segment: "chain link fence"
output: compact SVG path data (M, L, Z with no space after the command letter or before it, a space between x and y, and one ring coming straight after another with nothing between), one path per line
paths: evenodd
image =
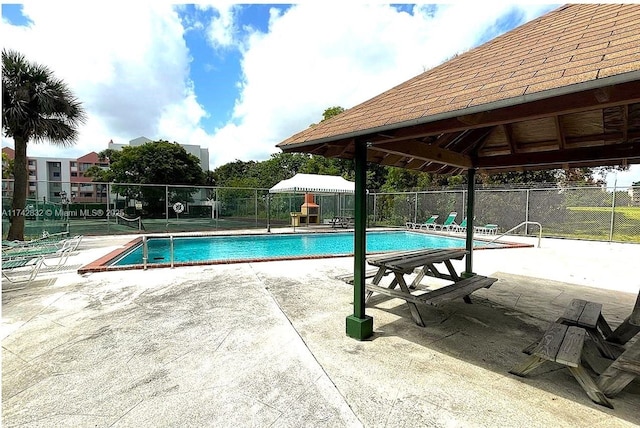
M521 189L503 188L477 189L475 193L474 225L496 224L500 233L523 234L537 233L539 229L524 222L539 222L543 227L543 236L622 242L640 242L640 188L565 187L557 188L531 188ZM467 190L435 190L431 191L396 193L372 193L369 198L370 224L377 226L400 226L407 222L420 223L425 221L432 215L439 215L441 221L451 212L458 212L458 224L466 216Z
M269 194L266 188L236 188L132 184L124 183L81 183L40 182L30 184L30 192L25 211L25 237L36 237L45 232L52 233L68 230L72 234L95 235L127 234L141 232L167 233L288 227L293 226L292 215L301 212L305 194ZM622 242L640 242L640 188L564 187L482 188L475 191L475 225L496 224L501 232L516 234L537 234L538 228L522 222L537 222L543 225L543 236ZM421 223L436 213L441 223L451 211L458 212L457 224L465 217L467 200L466 189L447 189L394 193L368 192L368 226L404 227L407 222ZM314 202L319 205L318 224L325 224L335 217L354 217L354 195L334 194L316 194ZM7 235L11 213L12 182L3 180L2 228L3 238Z

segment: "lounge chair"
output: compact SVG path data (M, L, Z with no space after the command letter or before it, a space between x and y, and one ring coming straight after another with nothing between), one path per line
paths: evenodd
M466 232L467 226L467 218L465 217L461 222L460 224L456 224L455 221L448 229L449 231L462 233Z
M428 229L434 225L436 220L439 216L437 215L433 215L423 223L419 223L407 222L406 224L407 228L412 229L421 229L424 227Z
M14 265L26 264L25 260L40 258L42 259L40 267L45 267L49 271L57 271L63 268L66 264L69 257L74 251L78 247L81 237L76 239L69 239L59 248L55 245L43 245L36 247L31 247L15 248L2 252L3 268L5 264L10 267L12 261ZM57 259L50 262L46 261L50 259Z
M451 212L445 220L443 224L436 224L435 226L435 230L450 230L450 229L454 224L455 226L455 219L457 216L457 212Z
M76 251L82 239L82 235L78 235L78 236L60 241L47 243L43 242L36 244L20 246L9 248L5 248L2 254L3 260L16 258L42 256L49 257L58 257L66 254L68 256L71 252Z
M496 224L487 224L483 226L474 226L474 232L482 234L494 235L497 234L498 229L498 225Z
M60 247L51 244L47 245L42 244L35 246L29 246L12 248L4 251L3 250L2 257L3 260L27 257L48 256L54 257L67 249L67 247L58 248Z
M63 242L69 239L68 237L69 233L65 231L66 232L62 232L51 234L45 232L42 237L40 237L27 241L23 241L15 240L11 241L3 240L2 243L2 249L15 248L36 246L47 245L62 245ZM75 237L70 239L76 239L78 236Z
M38 274L44 263L44 259L43 255L38 257L28 257L6 260L2 260L2 276L12 283L20 283L25 282L28 284L32 282ZM11 276L6 272L12 272Z

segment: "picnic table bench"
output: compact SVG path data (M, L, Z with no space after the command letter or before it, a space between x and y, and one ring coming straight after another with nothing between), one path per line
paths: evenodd
M373 293L377 293L405 300L409 307L412 317L419 326L425 326L416 304L424 304L435 305L461 297L467 303L471 303L469 295L478 289L490 287L497 279L478 275L462 278L455 270L451 260L461 260L468 252L463 249L430 249L375 255L367 258L367 263L377 268L377 272L373 276L372 282L365 284L367 292L364 301L368 301ZM420 282L427 275L449 281L449 283L434 290L428 290L420 286ZM391 273L395 276L388 287L383 287L379 285L382 278ZM417 275L408 286L404 277L417 271ZM437 268L440 263L446 267L446 272ZM420 294L414 294L411 290L417 290L423 292ZM395 288L399 286L399 291Z
M531 356L522 363L512 369L510 373L523 377L539 366L547 362L554 362L566 366L591 399L599 404L610 408L614 408L605 395L581 364L582 353L586 332L584 328L576 326L571 326L553 321L533 350Z
M617 395L634 379L640 375L640 336L634 341L629 340L640 332L638 318L640 314L640 293L630 316L613 332L601 313L602 304L579 299L572 300L561 317L551 324L541 339L526 347L523 351L531 355L527 360L512 369L510 373L523 377L546 361L551 361L567 366L576 379L593 401L604 406L614 408L607 398ZM589 337L601 354L600 360L596 360L586 345L584 337ZM594 381L582 365L584 360L598 375ZM627 344L621 353L617 343ZM601 369L601 360L605 360L606 368Z
M332 218L324 221L326 222L326 223L331 225L333 229L334 228L340 226L338 227L346 228L354 225L354 218L350 217L345 217L337 216Z

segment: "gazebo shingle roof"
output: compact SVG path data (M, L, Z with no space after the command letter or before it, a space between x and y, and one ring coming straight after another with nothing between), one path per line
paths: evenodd
M363 139L371 144L370 161L434 172L458 172L469 167L492 169L528 167L520 160L510 166L503 160L496 166L479 158L528 152L544 152L609 144L619 140L613 134L625 138L620 143L633 142L640 125L640 86L640 4L570 4L559 8L452 59L328 120L295 134L278 145L285 151L303 151L331 157L352 158L354 139ZM541 105L540 101L581 93L586 90L600 90L584 103L562 98L557 98L558 111L553 112L553 105ZM636 152L632 156L607 154L593 164L635 162ZM490 121L477 115L535 102L530 109L511 109ZM474 129L473 137L461 137L465 125L467 133ZM530 167L553 166L546 160ZM561 164L570 165L565 152ZM437 161L449 167L434 166L432 161ZM575 160L586 164L583 154ZM620 111L605 109L620 106ZM590 102L594 95L599 102Z

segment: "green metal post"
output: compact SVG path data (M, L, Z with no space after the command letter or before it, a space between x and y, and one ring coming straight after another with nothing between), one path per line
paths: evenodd
M471 168L468 171L467 205L467 223L466 246L468 253L465 259L465 269L464 276L469 276L473 275L473 246L474 224L475 194L475 169Z
M356 142L355 153L355 186L354 215L355 219L354 240L354 313L346 318L346 332L348 336L360 340L368 339L373 333L373 318L365 315L365 273L366 251L366 167L367 147L366 142Z

